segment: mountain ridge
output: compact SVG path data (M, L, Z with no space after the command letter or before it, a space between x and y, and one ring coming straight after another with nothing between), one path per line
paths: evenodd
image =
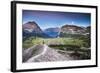
M62 34L64 35L65 34L79 34L90 33L90 30L91 26L83 27L75 25L70 25L66 24L60 27L56 27L52 28L51 27L44 30L41 29L35 21L31 21L33 22L28 22L24 24L23 25L23 36L26 36L24 37L28 36L32 36L46 38L55 38L59 36L59 37L63 37L59 35Z

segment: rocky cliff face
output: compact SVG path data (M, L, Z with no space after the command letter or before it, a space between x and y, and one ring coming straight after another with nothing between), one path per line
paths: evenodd
M28 22L24 24L23 25L23 29L29 32L37 32L38 33L42 32L42 31L36 22L32 21L34 22Z
M34 22L28 22L24 24L23 25L23 36L24 38L32 36L37 37L41 37L45 38L50 37L48 35L44 33L40 27L39 27L37 23L33 21Z
M65 25L61 27L61 32L64 33L76 34L80 34L85 32L85 29L82 27L77 26L73 25Z

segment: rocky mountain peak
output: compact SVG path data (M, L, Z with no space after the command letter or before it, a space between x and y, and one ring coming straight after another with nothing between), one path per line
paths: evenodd
M35 31L36 32L41 32L42 31L36 22L32 21L33 22L28 22L24 24L23 25L23 29L28 31L31 32Z
M84 28L74 25L65 25L61 27L61 32L66 33L79 33L84 32Z

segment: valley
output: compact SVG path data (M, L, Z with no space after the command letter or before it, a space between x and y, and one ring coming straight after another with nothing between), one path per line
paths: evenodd
M91 36L90 32L92 31L90 31L91 27L90 26L86 27L82 27L73 25L68 25L68 24L61 26L63 27L57 28L59 27L52 28L48 28L44 30L41 29L36 22L29 22L23 25L23 44L22 46L24 51L29 49L30 47L35 46L39 47L41 44L42 46L45 45L48 47L48 51L49 50L53 51L52 50L56 51L56 53L61 55L64 56L69 56L71 59L76 60L82 60L91 59L91 40L90 36ZM40 52L41 50L43 48L38 48L38 50L40 49ZM33 53L36 53L34 50ZM41 56L40 59L42 59ZM51 59L50 59L51 61L53 60ZM45 57L44 55L43 57Z

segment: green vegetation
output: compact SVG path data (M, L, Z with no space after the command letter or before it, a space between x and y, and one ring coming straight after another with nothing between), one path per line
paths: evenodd
M60 33L60 37L66 37L71 38L69 37L73 38L77 38L83 36L82 34L75 34L65 33L61 32L63 33Z
M85 35L87 36L82 36L77 39L82 40L83 40L83 46L89 48L91 45L91 40L90 35Z
M65 47L69 47L76 48L74 47L79 48L83 48L81 47L89 48L90 46L90 38L83 36L85 37L73 38L37 38L31 37L27 39L24 41L23 42L23 48L28 48L32 46L32 45L41 44L46 44L50 46L54 46L61 47L59 46L63 47L60 45L62 45ZM64 46L64 45L65 45L66 46Z
M81 35L83 36L78 37L80 36L72 38L64 38L66 37L58 38L42 38L36 37L38 38L33 37L27 38L27 39L23 41L23 48L26 49L32 46L39 44L46 44L50 47L56 49L66 51L71 51L75 52L71 55L75 55L79 54L80 55L79 58L82 59L90 59L91 55L91 50L86 48L90 48L91 44L89 43L91 43L90 39L90 35Z

